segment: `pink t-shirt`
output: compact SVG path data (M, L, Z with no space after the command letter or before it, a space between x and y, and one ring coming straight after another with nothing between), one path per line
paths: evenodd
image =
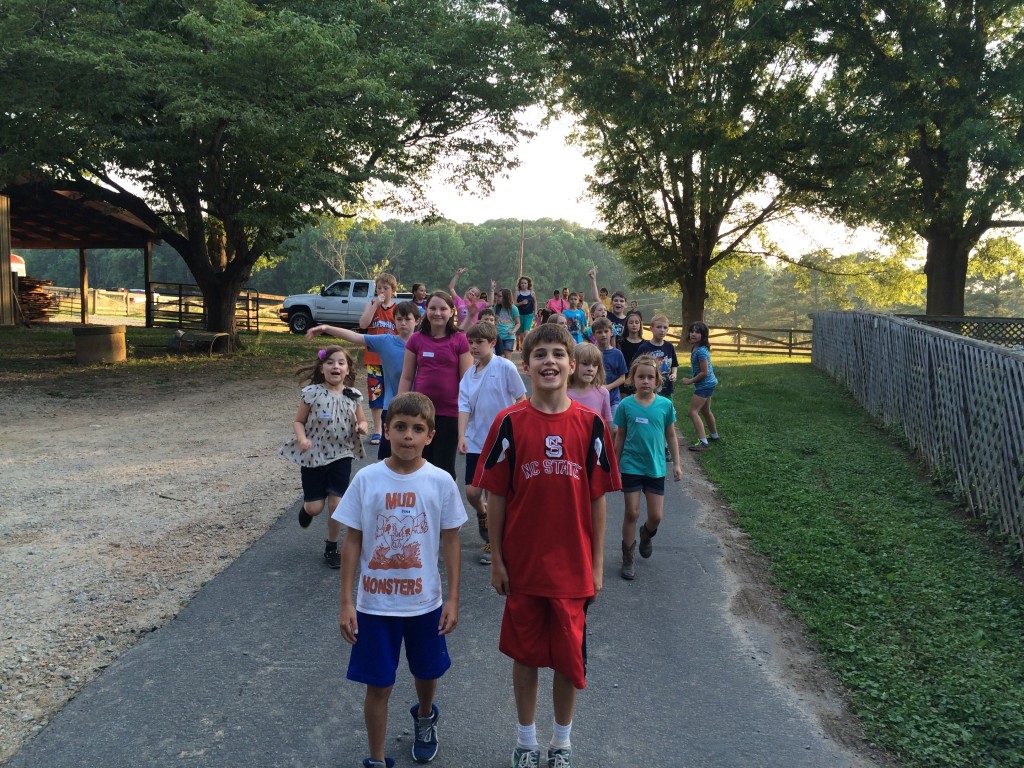
M585 393L579 393L571 388L567 389L567 395L572 399L589 408L596 413L602 416L607 425L611 426L612 418L610 406L610 396L608 390L603 386L592 387Z
M458 417L458 399L460 378L459 363L460 356L469 351L468 343L465 333L458 332L446 337L436 338L421 332L415 332L406 344L406 350L416 355L416 369L412 389L429 397L433 403L438 416Z
M551 298L546 304L547 309L554 313L561 313L569 307L568 301L558 298Z
M461 326L465 320L469 312L470 305L457 295L453 296L453 303L455 304L457 315L457 323ZM481 301L477 301L477 313L488 306L487 302Z

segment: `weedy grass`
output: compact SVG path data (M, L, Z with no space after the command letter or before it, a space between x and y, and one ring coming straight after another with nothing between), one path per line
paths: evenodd
M317 345L291 333L271 332L240 332L241 348L229 354L210 357L202 353L179 354L168 351L168 344L174 333L174 328L149 328L130 326L126 328L127 361L121 363L84 366L77 363L71 325L53 325L39 324L32 328L0 328L0 381L30 382L43 378L57 386L98 379L114 379L129 382L134 378L165 378L169 380L192 374L211 374L229 379L256 375L260 376L294 372L298 367L315 359Z
M723 441L698 457L704 471L733 509L758 550L770 559L772 574L788 605L806 624L835 674L847 688L851 705L871 740L909 766L1024 767L1024 586L982 534L983 524L973 525L891 434L878 426L842 388L807 362L762 356L712 354L720 385L712 401ZM691 392L683 387L677 398L683 432L693 435L684 409Z

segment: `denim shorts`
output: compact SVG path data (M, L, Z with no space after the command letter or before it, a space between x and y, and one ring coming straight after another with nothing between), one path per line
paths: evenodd
M697 388L694 394L699 397L706 399L710 399L715 391L716 386L710 386L712 387L701 388Z

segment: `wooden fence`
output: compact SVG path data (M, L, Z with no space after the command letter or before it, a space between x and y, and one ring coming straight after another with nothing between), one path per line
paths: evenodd
M812 340L812 331L808 329L775 329L709 326L709 341L714 350L741 353L774 354L792 356L811 356ZM679 344L688 350L689 344L685 338L681 338ZM680 328L680 335L685 335L685 328Z
M204 299L197 286L188 284L153 282L149 285L153 297L152 326L159 327L204 329L206 324ZM285 297L263 294L253 291L244 291L237 298L235 308L236 327L240 330L259 331L261 324L269 320L278 325L277 309ZM86 299L89 314L124 316L145 314L145 294L97 289L89 289ZM51 287L46 288L56 302L55 314L78 317L81 305L80 294L78 288Z
M886 425L900 427L912 447L934 468L951 468L973 514L998 523L999 532L1016 546L1018 558L1024 551L1024 352L957 335L904 318L857 313L813 313L814 337L812 363L846 386L866 409Z

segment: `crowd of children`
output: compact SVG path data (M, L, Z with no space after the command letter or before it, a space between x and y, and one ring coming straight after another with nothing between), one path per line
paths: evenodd
M596 268L589 271L593 303L588 307L582 292L558 291L542 307L529 277L520 278L515 291L491 285L492 306L474 285L461 298L453 292L465 269L458 269L444 293L416 283L411 302L394 302L399 284L390 274L377 277L376 294L359 320L365 334L320 324L307 331L307 340L323 334L363 347L373 433L363 412L363 396L354 386L354 361L342 347L327 346L302 373L308 378L283 456L301 465L303 496L298 520L303 528L327 508L326 562L340 571L340 632L352 648L346 677L365 686L364 713L369 752L363 768L391 768L396 762L385 753L389 701L403 643L415 684L413 760L430 763L438 752L437 683L451 664L444 638L458 626L461 565L460 527L468 519L455 478L455 454L465 455L465 496L475 514L493 589L505 598L498 649L512 660L512 684L518 721L512 759L514 768L572 768L571 730L577 693L586 686L586 610L603 588L606 493L623 490L621 578L636 579L636 554L649 559L663 515L668 460L676 482L682 475L672 393L679 365L664 314L652 317L646 339L641 314L623 292L598 287ZM693 322L686 331L691 348L691 375L680 380L696 387L687 412L698 437L690 449L700 451L719 438L710 402L718 382L711 364L707 325ZM536 723L539 667L552 668L553 736L542 758ZM378 462L362 468L350 482L352 459L363 456L362 434L378 446ZM531 395L511 357L519 347ZM560 499L559 514L551 514L550 499ZM437 563L444 558L445 589ZM647 505L641 522L641 493Z

